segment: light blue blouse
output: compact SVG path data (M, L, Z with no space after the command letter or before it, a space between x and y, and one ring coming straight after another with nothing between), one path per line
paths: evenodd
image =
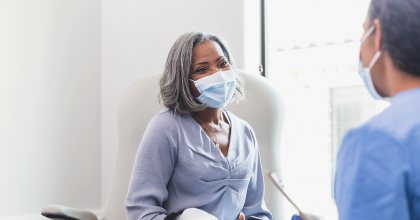
M247 219L251 216L263 219L272 220L272 216L266 207L263 197L264 193L264 182L257 141L254 132L248 123L229 112L224 110L231 125L231 132L229 148L227 157L224 157L219 148L217 148L198 123L189 115L181 115L165 109L155 115L149 123L142 139L136 158L125 203L126 207L128 220L162 220L169 214L194 207L204 210L221 220L236 220L240 212L244 213Z
M374 219L389 220L420 220L420 88L397 94L393 99L392 105L387 109L360 127L349 132L344 139L337 160L337 168L335 180L335 197L340 220L370 220Z

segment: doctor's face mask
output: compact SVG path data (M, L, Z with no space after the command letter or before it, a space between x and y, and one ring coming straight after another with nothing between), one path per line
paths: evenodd
M374 86L371 75L371 70L380 56L381 54L381 50L377 51L370 63L368 67L364 67L364 66L362 61L360 57L359 64L359 68L358 70L359 74L363 80L369 92L375 100L389 100L391 99L387 98L380 96ZM361 40L361 44L365 41L370 34L374 31L375 27L376 26L372 26L365 34L362 38Z

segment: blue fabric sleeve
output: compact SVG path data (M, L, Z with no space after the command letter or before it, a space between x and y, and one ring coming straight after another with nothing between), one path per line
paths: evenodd
M157 114L150 122L147 127L138 150L132 172L127 196L125 202L128 220L164 220L169 213L162 207L163 203L168 197L168 192L166 187L171 176L178 157L177 128L171 119L161 114Z
M246 198L244 206L242 210L244 214L246 219L250 220L251 219L258 219L271 220L273 219L272 215L266 207L264 200L264 185L263 172L260 157L258 144L253 131L251 130L254 144L255 154L254 164L252 170L251 178L248 186Z
M406 193L407 177L409 170L409 159L405 149L398 144L386 134L380 131L365 126L351 131L344 138L337 160L337 167L335 179L335 197L340 220L370 220L374 219L389 220L409 220L409 207Z

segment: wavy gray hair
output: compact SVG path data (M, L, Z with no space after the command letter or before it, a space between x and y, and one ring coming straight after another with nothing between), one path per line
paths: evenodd
M189 82L189 77L192 71L191 66L192 54L194 47L205 41L210 40L218 43L231 66L236 76L236 89L230 102L235 101L239 103L245 100L245 90L244 92L245 83L243 77L238 73L231 53L227 43L222 37L212 34L201 32L190 32L184 34L178 38L172 47L168 55L164 71L160 78L159 84L160 88L159 101L171 111L181 114L188 114L201 111L208 107L208 103L200 103L192 94Z

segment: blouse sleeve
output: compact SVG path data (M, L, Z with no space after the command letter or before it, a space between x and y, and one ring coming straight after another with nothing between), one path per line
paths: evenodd
M149 122L139 147L132 172L127 196L125 202L128 220L163 220L169 213L162 207L163 203L168 197L168 192L166 187L171 177L178 155L178 146L177 142L178 132L176 126L167 115L158 114Z
M250 182L248 186L247 194L244 206L242 210L247 220L256 219L272 220L273 219L272 215L265 205L264 198L264 185L263 172L260 157L259 149L258 144L253 131L251 130L252 137L253 139L255 152L255 156Z

